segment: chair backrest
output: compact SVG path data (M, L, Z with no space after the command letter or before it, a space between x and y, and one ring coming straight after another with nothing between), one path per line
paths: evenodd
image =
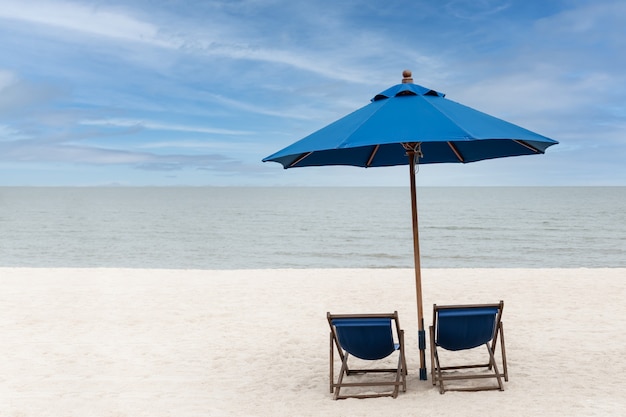
M498 304L473 305L465 306L434 306L434 315L435 341L436 345L451 351L470 349L484 344L494 339L495 333L501 317L502 306L502 302Z
M375 360L384 358L388 356L396 350L396 346L393 337L391 318L352 317L350 318L331 318L330 322L334 329L339 343L343 349L352 355L362 359L371 360Z

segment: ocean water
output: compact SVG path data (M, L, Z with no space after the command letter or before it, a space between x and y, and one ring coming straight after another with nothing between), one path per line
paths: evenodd
M208 187L68 188L0 187L0 267L114 267L192 269L344 268L413 268L413 252L409 189L404 187L307 188L214 188ZM547 268L552 267L626 267L626 187L520 187L450 188L419 188L418 196L421 261L424 268L497 267Z

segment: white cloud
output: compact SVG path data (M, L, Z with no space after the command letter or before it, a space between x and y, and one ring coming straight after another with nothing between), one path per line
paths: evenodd
M158 28L153 24L139 20L123 12L106 9L96 6L89 6L77 3L61 1L45 1L3 0L0 10L0 19L14 20L53 27L55 28L120 40L146 43L169 47L174 46L171 42L160 38Z
M21 138L20 132L12 128L11 126L5 125L0 124L0 141L9 141L16 140Z
M12 20L99 37L113 41L128 41L170 49L175 49L188 54L207 57L220 57L233 60L267 62L307 71L332 79L362 83L368 83L367 73L354 67L349 71L341 71L336 68L337 59L351 56L344 51L329 49L320 50L300 48L296 40L294 44L276 48L271 36L251 39L246 26L226 16L217 14L207 21L207 25L200 27L185 27L189 22L174 18L166 26L134 17L129 9L87 5L76 2L54 1L3 0L0 10L0 19ZM371 53L375 43L370 39L366 48L359 44L349 49L352 54ZM82 43L88 41L83 38L72 38L72 42ZM347 65L351 60L345 59ZM224 24L221 20L232 24ZM132 55L125 59L133 59Z
M378 92L400 81L403 68L411 69L416 83L447 93L446 97L559 140L563 143L550 152L568 154L590 137L605 149L623 139L626 93L625 46L626 3L612 0L589 1L520 7L521 3L492 0L452 0L441 3L422 0L374 5L365 2L291 2L283 0L161 2L110 0L0 0L0 140L5 152L3 162L32 158L68 164L151 164L152 169L203 165L189 156L219 151L256 165L262 157L364 105Z
M499 0L451 0L446 5L446 10L451 14L459 18L472 20L476 19L480 19L491 16L509 8L510 5Z
M218 128L164 123L135 119L103 119L101 120L84 120L79 124L86 125L100 126L121 127L136 127L153 130L159 130L185 132L227 135L247 135L253 133L249 131Z
M25 81L17 77L14 73L6 71L0 71L0 118L7 113L14 113L26 109L30 106L49 102L52 99L61 93L61 89L55 87L51 85L37 84Z
M4 70L0 70L0 92L1 94L3 90L17 81L17 79L14 73L9 71Z

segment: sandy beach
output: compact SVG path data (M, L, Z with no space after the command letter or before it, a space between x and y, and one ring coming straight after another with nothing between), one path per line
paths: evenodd
M431 322L432 304L476 303L505 301L504 321L510 379L503 392L494 391L473 393L449 392L441 396L429 381L418 381L417 320L412 269L242 270L39 269L21 268L0 268L0 416L134 416L378 416L383 415L504 416L619 416L626 410L626 269L429 269L422 271L426 326ZM333 401L328 390L328 326L325 313L391 312L397 309L407 342L408 390L396 398Z

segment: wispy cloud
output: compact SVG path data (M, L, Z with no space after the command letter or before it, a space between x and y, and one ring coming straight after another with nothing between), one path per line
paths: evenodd
M90 166L125 166L155 173L175 169L225 170L234 176L245 170L276 171L277 183L288 180L278 170L259 166L261 158L363 105L379 91L399 81L402 69L412 69L415 82L447 93L447 97L554 137L563 143L550 153L579 155L589 136L594 138L594 158L606 158L612 165L599 169L613 170L626 183L626 172L615 163L614 155L625 152L626 82L626 2L614 0L530 3L492 0L390 1L380 5L362 0L343 2L324 0L313 2L192 0L185 2L58 0L4 0L0 6L0 162L30 161L42 167L80 165L88 173ZM301 173L300 178L333 182L337 175L324 175ZM347 170L346 181L357 181L364 174ZM572 179L583 176L572 168Z
M478 20L495 15L509 8L510 4L507 2L503 2L500 0L451 0L446 3L446 8L449 13L459 18L471 20Z
M62 89L52 85L42 84L38 85L21 79L12 72L0 70L0 117L4 114L10 113L12 114L25 108L43 103L47 103L63 94Z
M159 36L159 28L153 24L134 18L120 8L103 7L96 5L89 5L75 2L57 1L4 0L0 9L0 19L16 20L28 23L48 26L57 29L78 32L82 34L91 35L118 40L152 44L164 47L174 47L179 46L170 41L166 41Z
M181 154L161 154L146 152L131 151L65 144L53 144L34 141L24 141L18 147L13 144L0 142L0 161L15 162L42 163L48 162L57 163L66 163L74 165L131 165L139 169L154 170L179 170L187 168L224 169L226 165L236 160L232 158L218 153L189 155Z
M253 132L248 131L227 129L208 127L204 127L188 125L184 125L163 123L146 120L118 119L106 119L104 120L84 120L80 123L84 125L112 127L133 127L145 129L166 131L183 132L226 135L248 135Z

